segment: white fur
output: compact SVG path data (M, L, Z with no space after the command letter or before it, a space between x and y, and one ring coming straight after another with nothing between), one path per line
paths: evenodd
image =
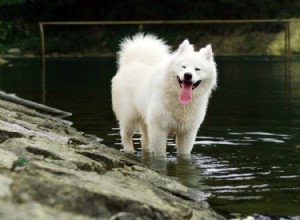
M153 152L157 156L165 156L167 139L168 134L176 132L176 146L179 154L190 154L199 128L205 117L208 101L212 90L216 85L217 74L211 46L209 45L199 51L194 51L194 47L186 40L179 46L178 50L172 53L169 52L169 47L161 40L152 35L146 35L138 34L131 39L129 38L125 39L121 45L118 62L119 66L117 74L112 78L112 99L113 109L119 122L121 137L125 152L133 152L132 135L136 130L140 130L142 135L142 148L144 152ZM178 100L181 89L177 80L177 76L182 80L186 72L191 73L193 83L202 80L199 86L192 91L192 103L186 106L181 105Z

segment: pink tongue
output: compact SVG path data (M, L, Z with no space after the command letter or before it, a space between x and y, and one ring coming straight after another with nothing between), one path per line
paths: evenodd
M187 105L191 103L192 101L192 86L194 85L186 83L181 83L182 87L181 92L178 98L180 103L183 105Z

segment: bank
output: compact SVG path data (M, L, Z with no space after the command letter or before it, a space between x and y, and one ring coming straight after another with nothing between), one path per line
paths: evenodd
M225 219L211 209L205 200L206 195L202 192L187 188L175 180L144 167L136 159L126 155L117 150L102 144L100 138L79 131L72 126L72 122L62 117L68 115L64 112L29 102L21 102L10 96L12 98L0 98L0 213L1 219L43 219L47 220L86 219L150 219Z

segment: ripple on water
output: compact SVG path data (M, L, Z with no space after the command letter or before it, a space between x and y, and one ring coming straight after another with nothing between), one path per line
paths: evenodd
M283 164L278 161L284 160L285 155L281 154L280 147L286 145L293 137L289 135L259 131L249 132L237 132L229 131L223 136L199 136L196 138L194 151L190 162L183 163L178 159L174 153L175 140L171 138L167 142L169 148L168 157L165 163L161 164L156 164L152 161L150 167L156 170L171 176L176 176L180 181L189 186L202 190L210 195L209 200L217 204L230 204L237 201L253 203L257 202L276 201L286 197L290 194L290 198L296 200L295 192L299 192L300 186L298 187L300 180L299 170L295 172L292 165ZM119 128L114 128L109 135L116 139L115 145L120 145ZM138 147L138 151L142 151L139 145L140 138L137 134L134 138L134 142Z

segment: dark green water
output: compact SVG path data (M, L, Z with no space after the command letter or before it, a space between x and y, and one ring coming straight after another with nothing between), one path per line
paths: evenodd
M224 59L217 59L219 74L219 88L213 94L206 119L200 130L194 148L192 157L188 159L176 159L172 140L169 141L169 155L167 161L151 161L144 159L140 159L153 168L168 175L177 177L183 184L205 191L209 195L207 199L213 208L223 214L240 213L247 216L256 213L268 215L287 216L300 216L300 62L294 61L286 62L264 58ZM38 59L16 59L10 60L12 67L6 66L0 66L0 89L10 93L16 93L18 96L72 112L73 116L70 119L78 129L97 135L103 139L106 145L120 148L120 140L114 116L111 109L110 92L110 81L116 70L115 58L58 58L56 59L47 59L45 86L43 90L42 76L40 64Z

